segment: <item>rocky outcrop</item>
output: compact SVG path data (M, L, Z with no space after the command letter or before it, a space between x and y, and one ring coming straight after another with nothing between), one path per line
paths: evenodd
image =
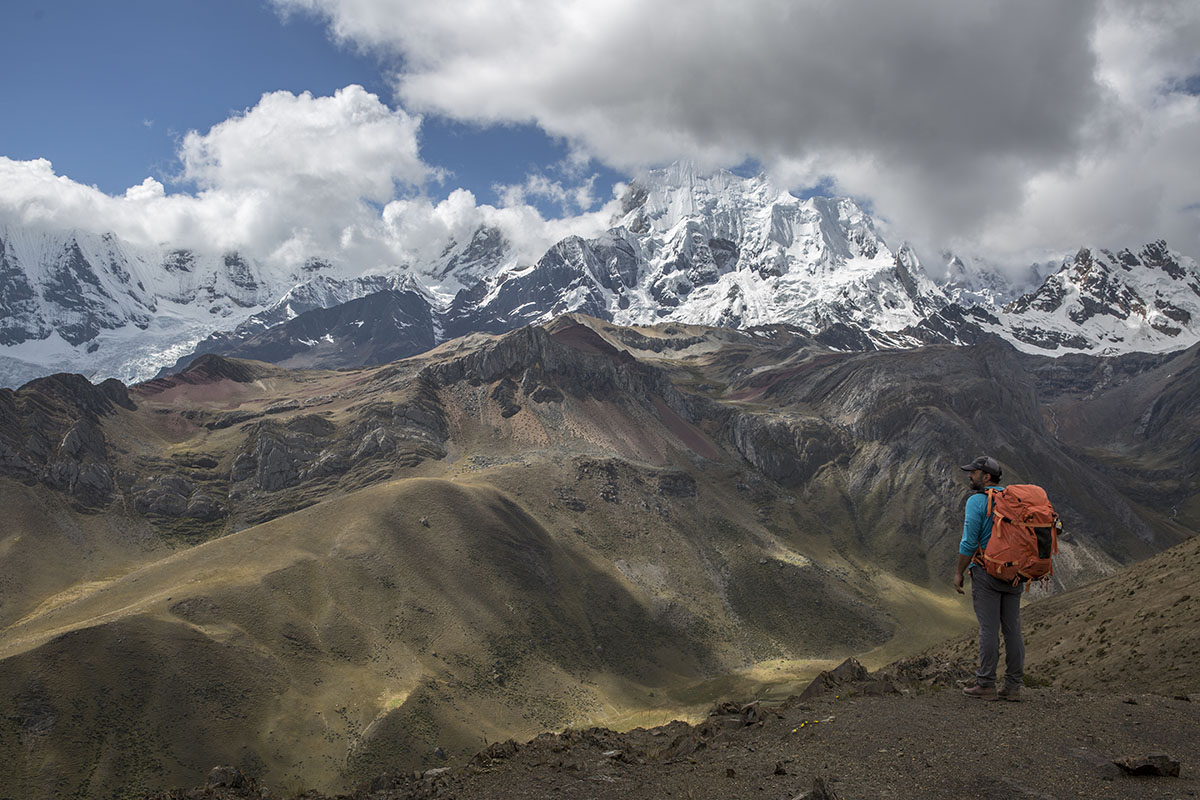
M733 420L730 431L731 440L738 452L766 476L785 486L801 485L811 479L823 465L838 460L845 460L850 451L850 441L846 435L820 418L808 417L738 414Z
M516 385L536 403L561 402L563 393L575 396L650 405L657 396L684 419L695 420L698 415L695 405L705 401L681 394L663 370L639 361L625 351L615 348L587 326L569 322L551 332L538 326L522 328L451 360L429 365L422 370L421 377L432 386L447 386L461 381L477 385L509 380L513 383L497 389L497 402L516 403Z
M490 396L501 408L503 417L508 418L520 412L521 406L516 401L517 384L510 378L505 378L497 383Z
M139 480L131 489L135 509L140 513L169 517L194 519L200 522L214 522L226 516L226 508L202 486L182 475L150 475Z
M697 487L695 479L689 474L682 472L671 472L660 476L658 482L658 490L661 495L680 498L695 497L697 493Z
M255 422L231 465L229 475L233 498L244 499L252 492L276 493L311 482L335 480L356 470L362 471L375 464L391 468L415 466L426 460L443 458L446 452L444 444L449 435L445 415L435 389L428 381L419 380L396 400L375 400L357 408L352 423L340 426L317 414L302 414L282 422L268 419Z
M182 370L167 376L146 381L136 385L136 392L142 396L152 396L181 385L199 385L213 383L223 380L228 380L238 383L246 383L263 376L264 370L263 365L257 365L213 354L206 354L197 357Z
M233 462L230 474L230 482L235 485L250 482L256 489L273 492L299 483L304 469L322 453L321 443L318 438L304 433L294 432L274 422L260 422L255 425Z
M29 483L40 483L70 496L75 503L86 508L102 507L111 501L116 488L115 475L101 419L121 408L135 408L125 386L118 381L108 380L96 387L80 375L58 374L30 382L16 391L0 389L0 474Z

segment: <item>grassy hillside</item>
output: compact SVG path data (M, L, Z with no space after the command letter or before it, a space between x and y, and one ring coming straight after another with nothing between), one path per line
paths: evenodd
M14 689L0 699L4 785L28 787L34 794L99 793L115 787L178 785L213 763L237 762L281 787L334 788L391 766L438 763L434 750L461 756L491 741L657 707L665 718L707 701L688 692L708 676L737 670L748 651L773 656L806 652L828 659L888 638L888 604L875 608L783 544L739 541L746 533L720 523L694 539L655 537L653 561L638 561L633 547L615 564L601 556L612 545L566 527L553 534L521 505L538 497L535 487L518 500L490 485L439 479L411 479L378 485L166 557L110 580L93 582L46 600L37 611L7 627L0 641L0 683ZM755 584L761 591L714 598L711 569L733 571L732 586ZM610 518L592 524L619 537L647 533ZM712 564L724 544L730 555L723 564Z
M101 796L118 787L187 785L214 763L239 763L277 788L333 790L388 769L438 766L491 742L571 725L629 726L700 717L716 696L782 698L850 654L876 667L972 627L970 605L948 591L966 488L956 464L987 449L1001 457L1012 479L1046 482L1071 531L1058 561L1061 590L1185 539L1188 504L1194 501L1186 443L1158 449L1175 425L1191 431L1190 398L1196 372L1166 360L1126 361L1114 377L1084 362L1048 367L998 345L885 353L838 353L784 328L745 332L680 326L621 328L578 316L500 337L473 336L388 366L336 371L292 371L206 356L180 375L129 388L61 375L0 395L0 497L8 514L0 539L0 784L30 796ZM1099 655L1117 620L1096 605L1093 641L1047 643L1062 667ZM1089 453L1078 436L1087 413L1107 421ZM1188 654L1145 649L1146 659ZM1149 374L1155 391L1131 388ZM1091 406L1116 391L1124 401Z

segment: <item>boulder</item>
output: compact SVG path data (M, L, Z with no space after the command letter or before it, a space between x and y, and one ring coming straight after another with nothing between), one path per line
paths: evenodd
M838 800L838 796L822 777L814 777L813 788L808 791L796 796L793 800Z
M695 479L689 474L682 472L672 472L659 476L659 494L674 497L695 497L697 492Z
M848 658L835 669L821 672L799 695L799 700L803 701L853 684L866 682L870 679L869 674L863 665L853 658Z
M210 772L206 784L207 788L213 789L218 788L243 789L248 787L250 782L240 770L232 766L216 766Z
M1146 776L1179 777L1181 768L1181 763L1169 755L1162 753L1152 753L1142 756L1129 756L1114 760L1114 764L1122 770L1131 775Z

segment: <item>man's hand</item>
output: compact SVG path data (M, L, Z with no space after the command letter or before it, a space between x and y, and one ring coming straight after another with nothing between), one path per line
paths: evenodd
M957 563L955 571L954 584L957 593L962 594L966 594L963 587L964 581L964 575L971 562L971 556L965 556L960 553L957 558Z

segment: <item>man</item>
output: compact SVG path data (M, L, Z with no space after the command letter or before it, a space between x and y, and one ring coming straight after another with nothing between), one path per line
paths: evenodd
M966 696L988 700L1019 700L1023 674L1024 648L1020 620L1021 585L1014 586L991 576L975 557L985 549L991 535L993 522L987 513L987 489L1004 490L998 484L1003 470L996 459L982 455L969 464L959 467L969 473L970 486L973 491L966 504L964 525L954 579L955 591L964 594L964 572L970 567L972 583L972 599L979 626L979 663L974 684L964 689ZM996 674L999 657L999 634L1002 630L1005 642L1006 664L1003 688L996 689Z

